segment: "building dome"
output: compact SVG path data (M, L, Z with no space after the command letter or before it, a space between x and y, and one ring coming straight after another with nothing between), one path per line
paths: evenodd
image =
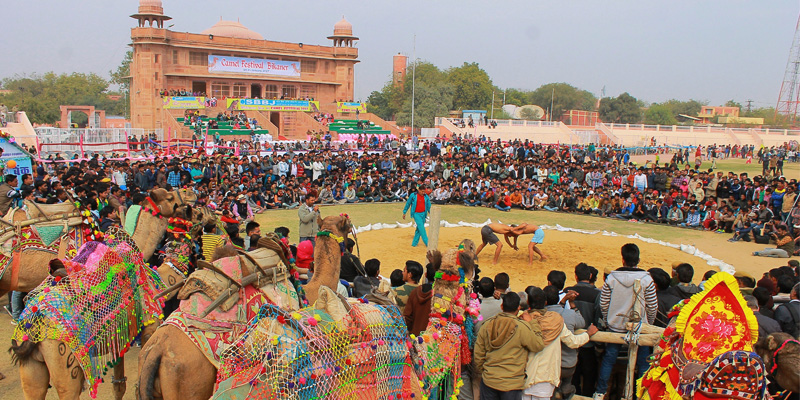
M341 20L334 25L334 36L352 36L353 34L352 28L352 24L350 23L343 17Z
M139 14L163 14L163 8L161 0L139 0Z
M201 32L202 34L226 37L230 37L244 39L264 40L264 38L259 34L247 28L237 21L230 21L220 20L212 27Z

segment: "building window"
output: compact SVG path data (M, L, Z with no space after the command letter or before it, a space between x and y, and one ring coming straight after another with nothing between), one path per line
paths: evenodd
M301 72L304 73L316 73L317 67L317 61L315 60L308 60L304 61L301 61Z
M178 52L177 50L173 50L172 55L172 63L174 64L178 64Z
M189 55L190 58L189 63L190 65L203 66L208 66L208 54L204 52L190 52Z
M303 99L309 98L310 99L315 99L316 97L316 85L302 85L301 87L300 94L300 98Z
M285 99L292 99L297 97L297 90L296 86L290 85L284 85L282 88L282 97Z
M267 99L275 99L279 97L278 86L276 85L266 84L264 90L264 98Z
M155 54L154 58L154 62L157 63L159 62L159 55L157 54Z
M236 98L240 98L247 97L247 85L243 83L235 83L233 86L233 97Z
M212 96L219 98L227 97L231 97L232 92L232 88L230 83L224 82L212 82L211 86Z

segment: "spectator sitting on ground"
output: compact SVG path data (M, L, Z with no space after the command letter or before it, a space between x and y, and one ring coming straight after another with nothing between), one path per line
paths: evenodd
M366 277L359 276L354 279L354 297L360 298L370 293L373 289L377 289L380 284L380 261L373 258L365 262L365 266Z

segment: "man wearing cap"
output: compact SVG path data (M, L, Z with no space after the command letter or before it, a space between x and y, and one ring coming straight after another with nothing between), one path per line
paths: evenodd
M407 213L411 208L411 216L416 225L415 233L412 242L412 246L416 247L421 237L426 247L428 244L428 238L425 229L424 224L431 207L430 199L423 189L423 184L420 182L417 186L416 193L410 195L403 210L403 219L405 219Z

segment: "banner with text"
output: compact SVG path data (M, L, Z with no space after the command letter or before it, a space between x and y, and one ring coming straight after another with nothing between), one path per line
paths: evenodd
M212 55L208 55L208 72L224 72L253 74L272 75L287 77L301 77L300 61L285 61L262 59L257 59Z
M163 103L163 109L205 109L205 97L162 97Z
M291 100L250 99L226 99L227 103L226 105L229 110L247 110L270 111L286 111L309 112L319 112L319 101Z
M25 174L33 174L31 158L15 144L10 142L5 138L0 138L0 148L3 152L0 158L0 167L4 168L3 174L12 174L18 176ZM8 163L13 160L16 165L14 168L9 168ZM18 182L21 183L21 178Z
M337 112L342 113L354 113L357 111L362 113L366 112L366 107L365 103L351 102L337 102Z

